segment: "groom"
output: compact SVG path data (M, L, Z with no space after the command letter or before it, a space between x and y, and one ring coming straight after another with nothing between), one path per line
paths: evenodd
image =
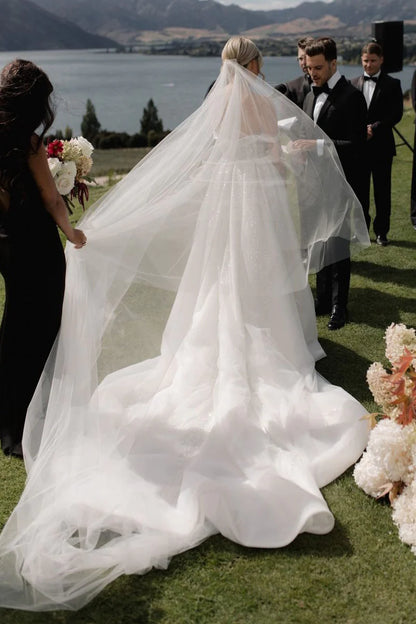
M332 140L339 156L346 178L360 201L362 196L363 182L362 176L363 156L366 140L366 119L367 109L365 99L362 93L348 82L337 70L337 52L335 40L327 37L321 37L308 44L305 50L308 70L312 79L312 91L307 94L304 101L303 109ZM330 313L328 328L334 330L342 328L347 321L347 308L350 278L350 260L348 247L345 259L325 267L317 274L315 307L317 315ZM304 142L309 144L308 149L322 149L315 141Z

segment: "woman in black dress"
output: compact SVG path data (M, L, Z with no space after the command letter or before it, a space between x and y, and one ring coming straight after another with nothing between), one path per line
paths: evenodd
M26 412L60 325L65 279L65 259L56 224L77 249L87 243L83 231L73 228L69 221L66 205L57 191L49 169L42 139L54 120L50 99L53 88L46 74L32 62L18 59L6 66L0 76L0 270L4 278L6 295L0 334L0 439L3 453L22 456L21 442Z

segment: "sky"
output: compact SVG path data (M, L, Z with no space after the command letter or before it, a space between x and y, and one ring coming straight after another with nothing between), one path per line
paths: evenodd
M303 2L308 2L314 0L215 0L218 2L225 5L236 4L242 8L254 10L265 10L282 9L289 8L300 5ZM332 0L322 0L328 2Z

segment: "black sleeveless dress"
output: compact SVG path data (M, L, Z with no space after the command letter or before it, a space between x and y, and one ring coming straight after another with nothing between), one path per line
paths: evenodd
M21 454L21 441L27 409L60 326L65 280L65 259L57 227L44 207L37 187L29 171L24 174L23 191L11 193L9 210L1 215L0 240L0 271L5 281L5 305L0 331L0 439L4 454Z

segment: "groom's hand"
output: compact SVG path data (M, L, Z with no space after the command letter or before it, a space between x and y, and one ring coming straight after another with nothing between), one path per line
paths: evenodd
M296 150L307 151L316 150L316 146L317 142L316 140L306 139L299 139L291 143L291 148L292 150Z

